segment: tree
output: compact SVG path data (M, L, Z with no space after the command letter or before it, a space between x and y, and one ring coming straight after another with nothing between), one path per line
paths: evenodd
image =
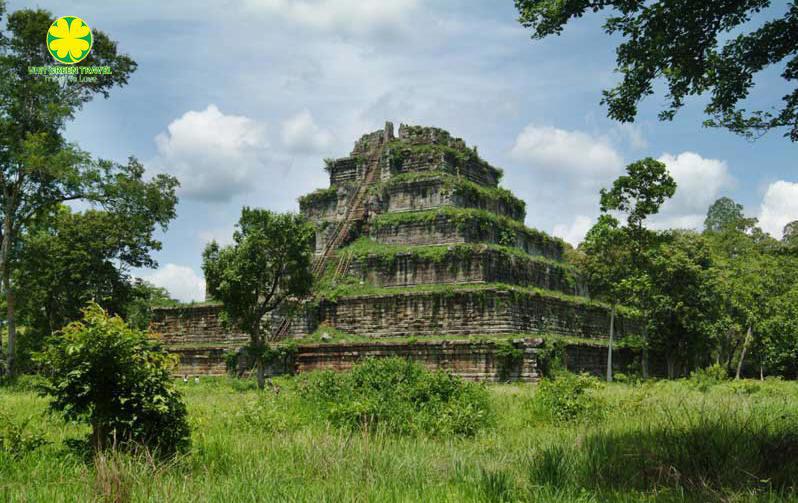
M47 368L48 384L44 391L51 396L50 408L63 414L66 420L86 422L91 425L91 445L98 450L117 444L128 445L142 444L155 449L162 454L170 454L187 446L190 434L185 406L180 393L174 387L172 374L177 358L168 353L157 340L149 337L145 332L129 328L121 318L108 316L97 304L91 304L85 309L83 320L70 323L52 339L38 360Z
M579 247L580 254L577 259L577 266L588 287L591 296L609 302L611 306L609 338L607 361L607 381L611 382L613 378L612 364L615 322L618 304L622 302L627 290L627 285L626 281L629 271L630 256L624 231L620 228L618 220L608 214L604 214L599 217L598 221L588 232L584 240Z
M690 95L710 94L704 111L710 118L703 124L714 127L724 127L735 133L753 137L777 128L786 128L785 137L798 142L798 88L782 97L781 109L773 102L772 111L748 111L741 106L753 88L755 75L770 67L780 68L782 78L789 83L798 80L798 3L789 2L783 17L775 17L749 30L747 26L755 16L771 5L769 0L703 0L654 0L649 2L622 0L601 1L515 0L522 25L532 29L532 37L538 39L560 34L571 19L582 17L585 13L613 9L603 27L608 34L623 37L624 41L617 47L617 71L624 76L617 86L603 92L602 104L607 104L609 117L622 122L635 121L641 99L654 93L654 83L663 78L668 86L669 105L659 113L660 120L671 120Z
M758 327L767 314L769 298L779 294L778 267L775 256L770 253L776 248L763 237L764 233L755 229L746 232L728 227L725 231L705 234L711 247L717 278L718 301L727 322L721 325L729 338L726 360L727 366L731 366L733 356L740 350L735 373L739 380L746 356L758 333Z
M785 293L773 298L773 308L770 314L762 323L762 337L761 344L764 363L768 370L788 378L795 379L798 375L798 283Z
M676 190L676 183L668 172L665 164L649 157L629 164L626 169L627 173L616 179L610 189L601 189L600 194L600 208L603 213L616 211L626 215L625 242L629 248L630 258L627 268L624 288L627 296L643 313L644 348L643 373L647 375L647 331L648 327L647 312L649 308L650 290L650 281L647 273L649 250L657 236L645 227L645 220L650 216L656 214L667 199L673 196Z
M92 209L76 213L66 206L59 206L30 225L20 238L20 249L15 261L14 283L25 286L25 295L18 304L18 316L29 329L23 337L30 339L25 345L29 350L38 350L44 339L70 322L80 318L83 307L92 300L114 314L119 314L126 318L135 310L139 317L146 314L139 305L152 293L130 276L130 269L156 266L150 251L160 249L161 243L152 237L158 224L163 228L174 215L175 198L173 186L153 188L146 196L121 213ZM134 325L138 328L147 328L138 319Z
M725 230L736 230L744 232L754 227L758 220L754 218L745 218L743 211L743 206L728 197L721 197L712 204L709 208L704 223L704 232L721 232Z
M54 18L46 10L18 10L7 17L6 32L0 33L0 276L7 310L8 350L8 370L12 375L15 371L16 317L15 311L17 286L12 280L16 254L19 250L19 237L34 220L64 202L81 199L96 202L107 207L125 208L129 203L130 195L144 192L140 165L134 162L124 165L101 161L92 161L90 156L65 140L63 133L65 125L83 105L98 95L108 97L111 88L124 85L137 66L132 59L118 53L116 43L98 29L93 30L93 45L90 55L79 65L108 66L112 72L99 76L92 82L62 82L29 73L29 67L45 66L53 63L45 44L45 35ZM175 181L160 174L155 184L165 186ZM5 14L5 4L0 2L0 17Z
M783 232L782 242L789 247L794 249L798 249L798 219L785 225Z
M687 231L667 231L660 234L657 247L650 253L648 272L651 284L651 297L648 311L653 330L650 343L661 350L666 355L669 377L675 377L677 360L690 364L693 368L705 366L708 362L712 327L717 317L717 304L714 286L711 252L702 235Z
M314 279L310 271L311 245L314 234L313 228L302 216L291 214L278 214L262 209L252 209L245 207L233 236L234 244L221 248L215 241L208 244L203 255L203 268L209 295L223 303L223 312L227 320L250 335L248 353L256 363L259 388L263 389L265 382L265 367L264 354L268 349L262 327L266 315L280 307L288 297L303 297L309 293Z

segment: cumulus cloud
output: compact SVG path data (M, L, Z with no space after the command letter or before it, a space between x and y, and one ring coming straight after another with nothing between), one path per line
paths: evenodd
M144 276L143 279L157 286L165 288L169 292L170 296L183 302L197 301L201 301L205 299L205 283L203 278L198 275L189 267L169 263L159 269L151 274Z
M397 28L404 24L419 4L419 0L386 0L374 1L352 0L248 0L249 7L256 10L261 10L307 27L348 36L370 34Z
M581 241L598 212L598 193L601 188L609 186L616 177L623 172L624 158L607 137L597 136L578 130L566 130L553 127L530 124L521 131L509 153L510 158L520 164L516 169L508 170L506 184L528 203L528 223L532 226L541 226L575 245Z
M530 124L518 135L510 153L512 158L525 164L532 170L547 171L558 175L592 179L604 178L618 174L623 166L623 158L606 139L593 136L580 131L570 131L547 126L538 126Z
M325 129L320 128L316 123L311 113L307 109L291 117L282 123L281 138L284 145L293 152L306 154L323 152L330 148L333 142L333 137L332 133Z
M553 233L556 236L560 237L574 246L578 246L592 226L593 221L591 218L584 215L577 215L570 224L558 224L554 226Z
M668 153L663 154L658 160L664 163L677 184L675 196L664 204L660 213L652 219L656 227L683 228L701 228L709 206L720 197L722 192L734 185L734 180L725 161L721 160L704 158L698 154L687 151L674 156Z
M247 192L253 188L253 181L266 163L267 144L263 125L245 116L225 115L212 103L205 110L187 112L169 124L166 131L156 136L157 156L149 163L155 171L174 174L181 182L180 195L187 198L208 201L229 201L234 195Z
M760 208L759 223L762 229L778 239L782 239L784 226L789 223L798 219L798 183L780 180L769 185Z

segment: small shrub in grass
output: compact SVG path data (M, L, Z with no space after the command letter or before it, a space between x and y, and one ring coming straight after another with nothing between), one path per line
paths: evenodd
M176 362L174 357L166 352L158 341L149 337L145 332L131 328L118 316L108 316L98 304L91 304L84 311L84 319L69 324L49 341L44 353L37 357L46 368L48 380L43 392L52 396L50 408L63 414L66 419L88 423L92 427L91 444L97 451L113 445L135 447L140 444L166 455L188 446L189 428L186 418L186 409L181 395L175 388L171 373Z
M347 373L321 372L302 375L299 389L302 396L311 402L317 403L323 416L333 424L342 428L376 430L409 435L424 434L436 436L459 435L470 436L489 425L493 419L489 404L488 392L483 385L467 382L442 371L431 372L414 362L397 358L366 359Z
M689 381L698 391L706 391L710 388L727 380L728 378L728 374L725 368L716 363L706 368L693 371L690 376Z
M7 415L0 413L0 460L4 455L16 459L36 450L47 443L43 436L40 433L31 431L29 427L30 423L30 418L19 422L12 421Z
M560 372L551 378L545 378L540 381L535 397L537 404L550 415L554 422L562 423L597 419L605 413L605 402L593 391L603 386L601 382L595 377L585 374L578 375L566 372Z

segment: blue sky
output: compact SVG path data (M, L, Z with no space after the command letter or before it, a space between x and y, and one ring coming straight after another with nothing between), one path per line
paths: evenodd
M655 226L699 227L709 204L723 194L734 198L771 233L780 238L782 225L798 218L798 148L775 131L753 143L725 131L701 128L703 98L692 99L670 124L658 122L655 115L665 101L662 91L644 102L634 126L611 122L599 102L601 90L614 84L614 41L601 31L603 15L590 15L568 26L562 36L534 42L517 22L512 1L448 0L256 0L205 2L139 0L135 2L61 1L26 2L10 0L9 10L38 6L58 15L76 15L109 34L140 64L128 86L88 105L68 128L68 137L96 156L121 161L134 154L152 171L174 173L182 182L177 218L162 237L164 249L156 254L160 269L137 272L182 300L202 299L201 250L210 239L229 241L242 205L297 211L296 197L328 184L321 159L346 155L360 134L381 128L385 120L442 127L477 147L482 157L505 170L504 185L528 203L527 224L558 235L576 244L598 214L598 189L611 183L627 163L648 155L666 161L680 188L655 221ZM788 90L774 68L760 76L750 104L770 107ZM786 2L777 2L763 18L783 12Z

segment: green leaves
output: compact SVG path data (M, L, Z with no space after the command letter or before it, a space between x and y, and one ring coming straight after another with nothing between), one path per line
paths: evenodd
M120 317L110 317L96 304L90 304L84 311L84 320L71 323L55 335L37 359L45 367L49 382L44 391L52 397L50 408L63 414L66 420L76 420L92 425L92 439L95 448L103 448L115 441L122 443L142 443L165 454L187 447L189 435L185 406L179 393L174 389L171 373L176 363L175 358L164 350L158 341L149 338L145 332L129 328Z
M624 38L617 48L616 71L623 75L622 81L611 89L603 91L602 104L608 105L608 117L624 122L635 121L641 99L654 93L654 83L662 79L668 86L666 97L669 102L659 115L660 120L672 120L687 98L694 95L710 94L705 113L710 117L704 124L710 127L724 127L735 133L755 138L772 129L786 128L785 137L798 142L798 89L784 96L770 96L770 111L760 110L749 111L737 105L749 98L757 74L773 65L784 68L780 76L787 82L794 82L798 76L798 4L791 2L782 6L783 13L751 30L751 19L772 4L769 0L726 1L660 0L649 2L634 0L515 0L521 24L532 29L533 39L560 34L569 20L607 8L613 11L603 26L608 34ZM782 102L780 109L776 103L778 97Z

